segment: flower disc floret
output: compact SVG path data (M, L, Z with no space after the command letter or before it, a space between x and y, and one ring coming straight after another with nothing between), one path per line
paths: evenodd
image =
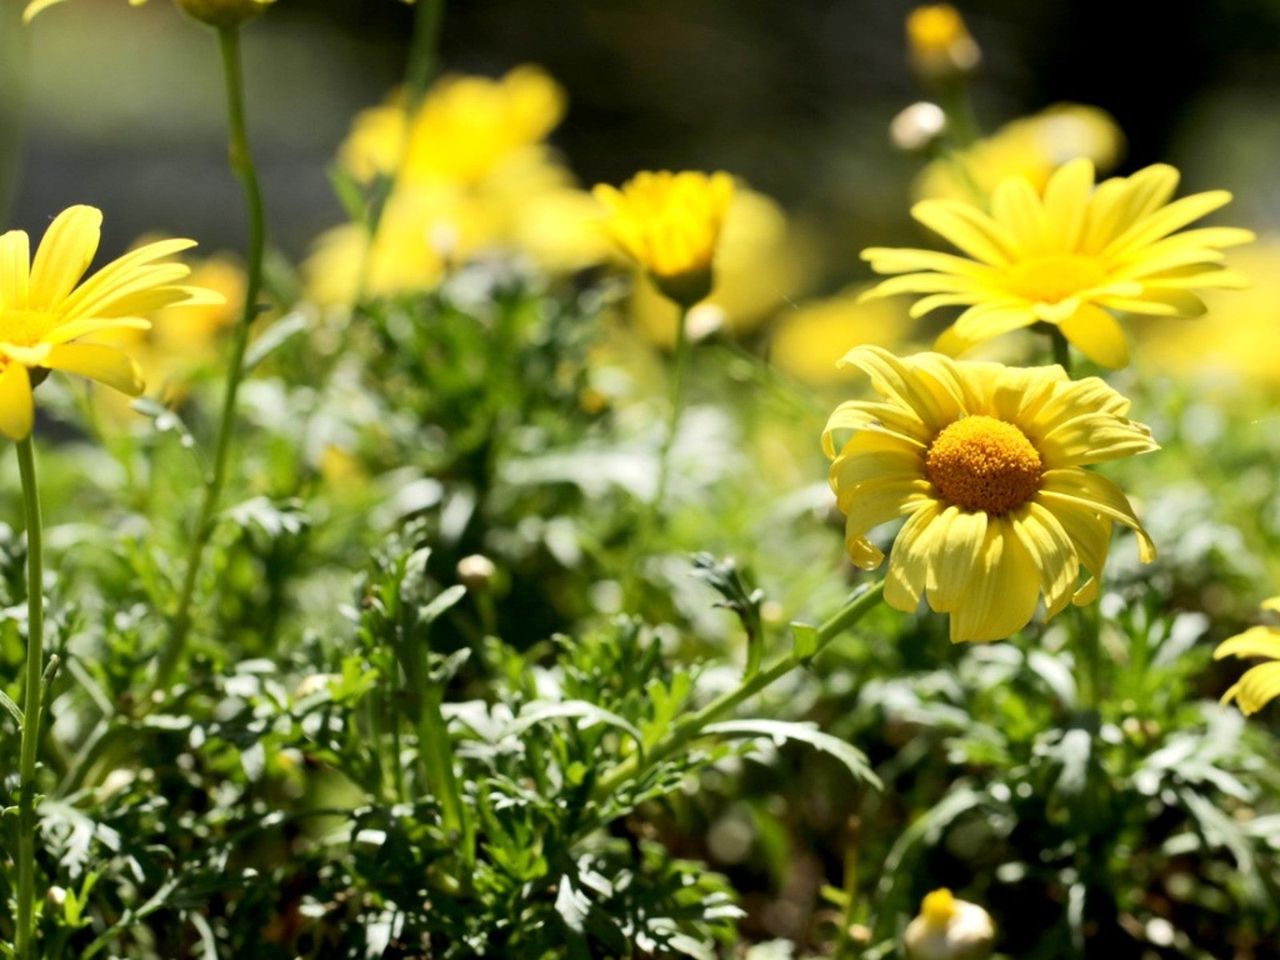
M925 458L926 475L945 500L967 510L1001 515L1029 501L1040 487L1041 459L1034 446L1016 426L987 416L979 415L961 419L944 428L931 444Z

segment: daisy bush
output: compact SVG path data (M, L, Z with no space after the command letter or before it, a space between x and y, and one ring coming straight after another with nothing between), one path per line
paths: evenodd
M611 72L652 83L678 128L723 82L673 98L661 59L695 61L714 30L620 66L593 51L591 84L527 61L464 53L481 14L440 0L362 5L360 16L394 23L401 80L366 97L316 88L310 101L345 128L311 171L281 161L281 143L302 137L286 77L319 43L272 0L175 0L175 4L33 0L0 24L8 117L49 103L39 85L90 51L184 44L183 97L196 88L227 153L197 165L177 134L147 142L165 227L136 232L106 164L87 140L75 191L30 157L17 178L21 123L0 133L0 197L15 199L0 245L0 439L15 450L0 489L0 958L11 960L626 958L903 960L1269 958L1280 941L1280 750L1272 701L1280 697L1280 493L1275 476L1276 235L1234 164L1181 170L1157 156L1126 158L1126 125L1090 103L1043 103L1012 117L971 96L1004 79L1000 34L947 3L867 16L863 31L918 101L860 107L882 140L832 135L846 153L820 163L789 140L764 148L724 116L696 148L674 136L627 137ZM87 109L124 123L138 164L135 93L106 83ZM573 107L582 98L614 134L594 164ZM805 188L785 203L762 188L783 156ZM283 216L309 180L326 180L329 203ZM603 4L588 19L600 36L637 25ZM45 47L58 29L79 30L83 46ZM742 71L736 95L770 105Z

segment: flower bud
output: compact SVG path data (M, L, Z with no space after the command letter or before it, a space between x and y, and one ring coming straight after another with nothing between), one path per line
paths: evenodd
M920 913L907 927L904 938L907 960L985 960L992 954L995 938L995 926L986 910L976 904L956 899L949 889L939 889L927 895L923 900Z
M220 28L235 27L260 15L273 0L175 0L177 6L189 15L212 26Z
M946 114L936 103L921 101L908 106L896 115L890 125L890 137L894 145L905 152L913 153L926 151L935 144L944 133L946 128Z
M496 568L493 562L486 556L479 554L474 554L463 558L457 563L456 572L459 580L468 590L477 591L487 588L496 574Z
M921 77L927 80L944 80L971 73L981 61L981 51L957 9L948 3L921 6L912 11L906 22L909 58L913 67Z

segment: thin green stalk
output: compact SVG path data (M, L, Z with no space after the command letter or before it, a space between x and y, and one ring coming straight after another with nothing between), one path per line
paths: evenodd
M1053 361L1062 367L1069 377L1072 373L1070 347L1066 338L1057 325L1051 325L1049 331L1052 347Z
M32 440L28 437L16 444L24 503L27 538L28 635L20 753L18 846L17 857L17 924L15 940L16 960L34 960L35 847L36 827L35 804L35 775L42 716L43 672L43 578L42 524Z
M670 473L670 459L678 432L684 404L684 390L689 349L687 328L689 308L680 305L677 322L671 389L671 396L668 425L660 453L658 482L651 512L651 520L658 520L664 508Z
M418 0L405 74L403 106L404 134L401 140L399 156L389 182L384 183L373 200L368 211L367 242L361 257L353 305L358 310L363 303L367 291L374 250L379 233L386 205L394 192L409 152L413 123L428 87L438 67L438 50L446 0Z
M701 734L704 728L729 714L737 707L795 669L805 664L834 638L854 625L883 599L884 582L880 581L849 601L818 629L815 648L804 656L792 652L743 682L739 687L722 695L673 726L669 734L644 755L633 754L609 771L597 784L595 799L602 800L614 792L625 782L638 778L660 762L678 753Z
M232 437L234 430L237 395L244 375L244 360L262 281L262 269L265 244L265 217L261 193L246 130L244 89L238 27L221 27L218 32L225 78L229 125L230 166L242 183L249 225L248 247L246 260L247 278L242 317L236 329L226 382L212 468L205 481L203 498L188 554L178 603L156 674L156 690L167 688L184 653L192 624L192 605L205 549L212 534L226 478Z

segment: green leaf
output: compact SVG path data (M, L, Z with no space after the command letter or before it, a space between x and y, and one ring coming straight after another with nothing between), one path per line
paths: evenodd
M793 655L799 660L806 661L816 653L818 648L819 637L817 629L811 625L797 622L793 622L790 626L794 640L793 649Z
M246 374L262 363L269 355L294 336L306 330L309 318L301 311L292 311L278 320L256 337L249 347L244 360L244 370Z
M22 711L14 701L6 694L0 690L0 707L2 707L12 715L20 729L24 723L24 716Z
M502 737L512 736L517 737L536 724L554 719L573 718L586 721L579 725L585 727L595 724L604 724L625 731L643 751L643 738L640 731L632 724L615 713L591 703L579 700L572 700L563 702L533 701L524 707L517 718L502 731Z
M883 786L870 767L866 757L860 750L848 743L818 729L816 724L756 719L721 722L709 725L702 730L704 734L726 737L769 737L777 743L788 740L807 744L834 757L842 763L854 777L879 789Z
M765 596L762 590L750 588L738 571L735 561L731 558L719 561L709 553L698 553L693 558L693 575L707 583L725 599L717 605L733 611L742 623L747 636L747 660L745 675L748 679L757 673L763 661L765 637L761 609Z
M461 585L455 585L446 589L426 604L420 607L418 613L420 620L427 624L431 624L460 601L466 594L466 588Z

